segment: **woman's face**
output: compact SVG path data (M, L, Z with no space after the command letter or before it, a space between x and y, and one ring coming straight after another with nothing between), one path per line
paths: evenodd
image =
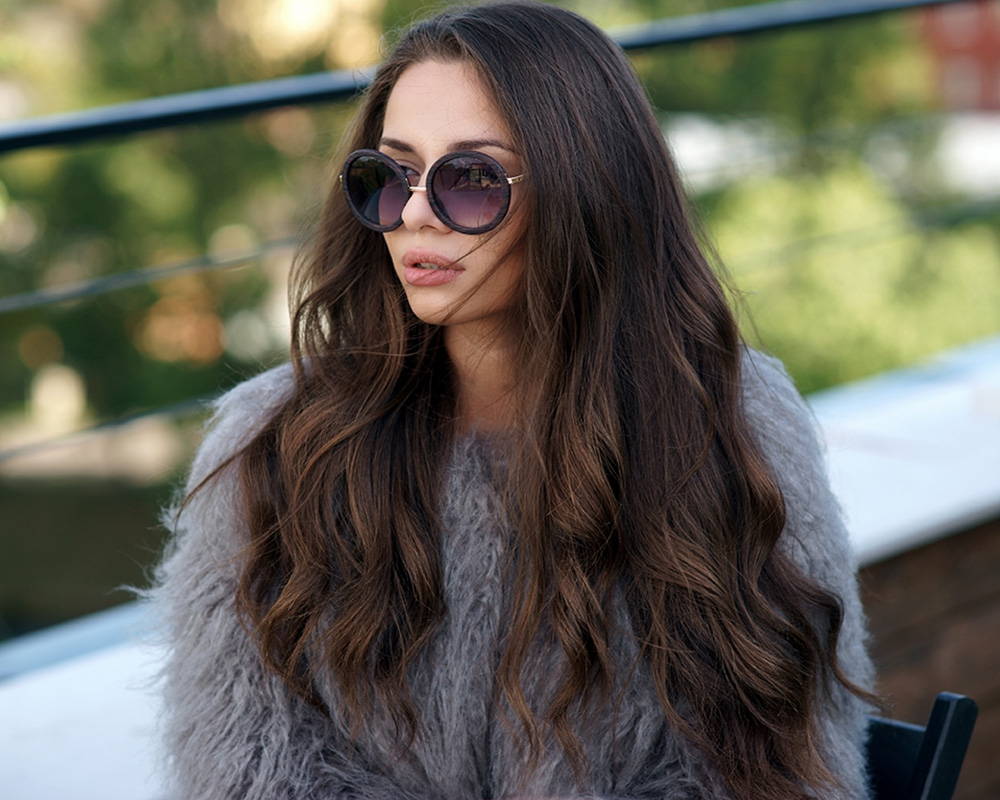
M520 254L515 253L502 264L447 321L445 314L464 299L517 237L523 214L523 183L511 184L511 205L502 223L491 232L474 236L452 230L433 212L425 192L412 192L402 214L402 225L383 234L396 273L415 315L427 323L471 330L475 325L501 314L507 308L522 267ZM511 177L522 174L522 161L514 151L508 130L472 67L460 62L422 61L407 68L398 79L388 98L379 149L420 176L411 183L425 186L427 169L442 155L457 150L477 150L498 160ZM411 258L432 258L434 254L450 261L458 259L461 269L454 280L434 286L413 285L407 280L404 259L409 253ZM493 238L468 255L464 255L491 234Z

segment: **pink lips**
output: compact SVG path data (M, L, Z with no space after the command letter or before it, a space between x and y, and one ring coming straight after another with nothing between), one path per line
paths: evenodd
M451 260L442 255L426 249L413 249L407 251L403 256L404 275L405 279L409 284L417 286L433 286L443 284L451 281L458 277L464 270L459 264L457 268L441 269L428 269L415 266L417 264L423 262L444 266L452 262Z

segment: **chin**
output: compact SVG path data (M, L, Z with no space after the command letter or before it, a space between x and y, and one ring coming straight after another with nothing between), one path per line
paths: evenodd
M449 310L441 306L418 302L410 304L410 308L413 314L425 323L432 325L446 325L453 324L458 321L455 317L445 320Z

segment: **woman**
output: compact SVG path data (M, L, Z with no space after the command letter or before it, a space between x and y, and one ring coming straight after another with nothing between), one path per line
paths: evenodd
M814 420L779 360L747 347L697 239L674 164L640 83L619 47L575 13L529 1L452 8L407 29L378 70L345 141L315 237L294 264L291 361L242 383L220 398L182 495L161 517L174 534L147 596L161 607L169 656L164 665L165 743L172 793L179 798L639 798L861 798L867 796L863 744L873 674L841 510L830 490Z

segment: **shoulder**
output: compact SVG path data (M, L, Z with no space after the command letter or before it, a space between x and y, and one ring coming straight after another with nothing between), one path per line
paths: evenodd
M290 360L246 379L224 391L209 403L210 414L202 429L202 439L192 463L188 483L188 489L220 463L239 450L262 429L268 420L290 396L294 386L294 372Z
M827 444L819 420L779 358L748 348L743 356L744 406L746 418L781 489L785 508L785 524L774 548L788 557L804 575L837 598L843 616L838 631L836 656L840 667L849 679L869 691L875 686L875 668L869 653L867 623L859 591L856 557L850 542L846 515L832 488L828 473ZM818 728L830 768L846 781L847 791L837 797L865 797L864 745L868 713L875 710L834 681L831 685L835 701L818 705ZM809 615L825 630L826 622L813 611Z
M742 350L742 390L743 410L752 432L758 441L772 467L794 483L794 476L806 473L825 472L826 445L818 418L797 387L782 361L776 357L747 346Z
M779 358L749 346L743 346L741 353L742 391L745 411L753 416L754 421L769 429L776 427L785 428L792 423L812 428L818 424L813 413L800 392L784 364Z
M818 419L780 359L747 346L743 354L743 388L744 414L763 456L773 470L785 502L786 524L778 543L801 569L829 586L842 589L853 566L853 558L843 508L832 490L829 477L827 443Z
M246 415L247 421L262 418L288 396L294 381L292 363L288 361L275 366L242 381L223 392L210 403L214 411L213 416L232 415Z
M224 391L209 403L210 414L202 427L201 438L184 480L173 489L168 500L159 510L159 522L174 534L167 546L159 579L163 581L176 562L180 574L193 570L193 563L211 564L216 562L209 555L229 556L237 538L231 529L236 520L235 509L241 507L239 483L232 462L189 499L192 490L220 465L244 447L261 429L294 387L294 375L291 362L286 362L244 380Z

